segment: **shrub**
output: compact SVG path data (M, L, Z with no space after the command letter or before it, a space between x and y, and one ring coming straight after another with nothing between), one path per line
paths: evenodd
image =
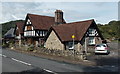
M33 51L34 49L34 45L30 45L28 49L26 50L30 51Z
M45 48L44 45L38 45L38 47L43 48Z
M8 42L7 44L3 44L2 47L3 48L9 47L9 46Z

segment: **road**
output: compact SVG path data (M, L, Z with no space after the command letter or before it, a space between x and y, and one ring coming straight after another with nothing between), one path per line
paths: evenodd
M118 50L119 49L119 45L120 45L118 42L110 42L112 43L107 43L110 48L111 49L116 50L117 49Z
M2 72L45 72L43 71L50 73L66 72L114 72L114 71L104 68L97 66L99 67L95 66L97 67L91 66L85 66L76 64L72 64L63 62L60 62L56 61L43 58L39 57L26 54L17 52L15 51L10 50L6 49L2 49L2 54L0 54L1 57L2 55Z

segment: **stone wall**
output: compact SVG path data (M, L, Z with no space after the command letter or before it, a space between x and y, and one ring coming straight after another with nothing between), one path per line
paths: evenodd
M62 43L61 42L58 38L54 31L52 31L49 36L45 43L45 47L48 49L55 49L64 50L64 44Z

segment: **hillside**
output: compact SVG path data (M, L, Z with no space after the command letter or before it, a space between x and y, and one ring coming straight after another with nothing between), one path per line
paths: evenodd
M102 34L105 39L114 40L120 39L120 32L119 34L120 30L120 21L110 21L109 23L104 25L100 24L97 24L99 29L100 29L100 30Z
M14 20L16 21L5 22L7 23L2 23L2 37L10 28L14 28L15 27L15 23L19 21L24 21L22 20Z

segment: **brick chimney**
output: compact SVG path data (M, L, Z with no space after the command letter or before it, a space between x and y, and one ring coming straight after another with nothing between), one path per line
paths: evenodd
M63 13L62 10L56 10L55 13L55 25L62 24L64 23L63 17Z

